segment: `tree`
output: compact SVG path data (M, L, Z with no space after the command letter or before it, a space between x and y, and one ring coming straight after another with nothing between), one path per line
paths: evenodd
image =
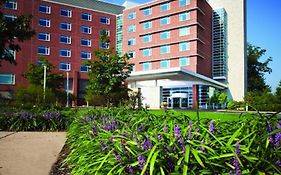
M281 81L280 81L277 88L276 87L275 96L278 104L281 104ZM281 110L281 109L280 108L280 110Z
M94 96L102 96L105 100L108 107L109 103L114 101L114 99L119 99L116 101L120 101L123 97L117 94L121 94L126 93L127 89L125 83L126 78L127 78L132 70L132 64L128 64L128 58L127 54L120 56L110 48L111 49L101 49L94 51L95 59L94 61L88 61L84 63L86 65L90 67L90 71L88 72L89 78L89 82L86 88L86 99L88 100ZM101 47L105 47L109 45L110 41L104 30L100 36Z
M262 94L264 91L270 91L270 86L265 83L265 79L264 77L265 73L271 73L272 71L272 69L267 65L273 60L271 59L273 58L269 57L263 62L260 61L261 57L265 55L266 51L266 50L259 47L248 44L247 48L248 68L248 85L247 89L249 93L250 91Z
M5 60L15 64L16 63L14 59L14 57L11 51L15 51L17 52L21 50L21 48L18 42L23 42L26 40L30 39L35 33L35 31L31 29L30 25L32 17L31 15L26 16L24 15L19 16L14 20L6 20L2 12L0 10L0 62L1 64L1 60ZM2 6L8 0L0 0L0 5Z

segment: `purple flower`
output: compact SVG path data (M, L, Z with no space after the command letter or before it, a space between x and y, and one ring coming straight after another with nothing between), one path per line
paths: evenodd
M236 144L236 147L235 152L238 157L240 154L240 145L238 141Z
M201 146L200 149L202 152L205 152L205 147ZM201 142L203 146L204 144L205 146L205 142L204 137Z
M176 137L176 140L180 137L181 133L180 129L178 125L174 125L174 133Z
M267 129L268 133L271 133L274 129L274 127L268 123L267 125ZM270 142L270 143L274 144L275 141L274 136L275 135L270 135L268 138Z
M197 137L199 132L199 128L197 128L196 127L194 136Z
M138 158L138 162L140 170L142 170L145 165L146 161L146 157L144 155L140 155Z
M134 170L132 166L131 165L127 165L129 166L126 166L125 171L130 174L133 174L134 172Z
M281 134L281 132L277 132L279 133L276 133L275 138L275 146L278 147L280 146Z
M108 152L106 151L108 151L108 147L105 143L101 141L100 144L102 151Z
M188 140L191 140L192 136L192 132L191 134L192 128L192 121L190 119L189 124L188 136Z
M185 152L185 148L184 139L182 136L179 141L179 144L182 149L183 152Z
M167 130L167 124L164 124L163 132L164 131L166 134Z
M233 171L231 171L230 170L229 175L233 175Z
M129 137L129 134L125 132L121 134L123 135L121 136L128 137Z
M143 127L140 123L138 126L138 132L142 132L140 131L144 128Z
M152 149L152 145L149 139L150 138L146 138L142 145L142 146L144 150L148 150Z
M280 129L281 127L281 120L279 120L277 124L277 128Z
M171 157L170 156L167 160L167 170L170 172L174 171L175 166Z
M281 167L281 161L279 160L277 160L275 164L279 167Z
M234 172L238 175L241 175L241 170L239 168L239 162L237 158L235 156L234 159L233 164L234 168Z
M120 163L122 162L122 159L117 153L113 152L113 154L117 161Z
M209 125L209 130L213 135L215 128L214 130L214 126L213 122L215 121L212 120Z

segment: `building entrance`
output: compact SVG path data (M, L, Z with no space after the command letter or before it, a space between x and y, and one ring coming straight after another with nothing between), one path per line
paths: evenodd
M170 109L176 108L180 108L184 109L188 108L188 93L174 93L171 95L172 96L167 98L168 104L168 108L172 108Z

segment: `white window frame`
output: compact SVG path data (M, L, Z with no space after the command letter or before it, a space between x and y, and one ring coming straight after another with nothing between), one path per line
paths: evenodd
M183 28L179 28L179 36L186 36L190 35L190 27L181 27Z
M130 12L129 11L127 19L130 20L134 20L136 17L136 12L134 11Z
M152 55L152 49L150 48L145 48L147 49L143 49L143 57L148 57Z
M45 46L38 46L37 51L38 55L50 55L50 48ZM43 53L39 53L39 49L43 49L46 51Z
M91 39L81 38L80 41L81 46L90 47L91 47ZM83 45L82 42L85 41L87 42L87 45Z
M69 49L60 49L59 52L59 56L62 57L69 57L67 58L71 57L71 50ZM62 52L66 52L66 55L62 55Z
M17 1L9 1L4 3L4 8L10 9L17 10ZM6 5L8 4L12 4L12 7L11 8Z
M164 60L160 60L160 69L165 69L170 68L170 60L168 59L162 59ZM166 64L166 66L163 66L163 64Z
M160 5L160 12L162 12L170 10L170 3L168 2L166 3L164 3ZM166 8L166 6L167 6L167 7Z
M190 57L183 57L179 58L179 65L180 67L185 66L191 65L190 64ZM182 60L185 60L186 64L182 64Z
M66 62L60 62L59 65L59 70L66 71L70 71L71 69L71 64ZM66 69L62 69L61 66L61 65L65 65L66 67Z
M110 44L108 43L100 43L100 48L103 49L109 49L110 48ZM105 47L104 48L104 46L105 46Z
M184 12L179 14L179 22L186 21L190 19L190 12ZM185 17L184 17L185 16ZM183 19L184 18L184 19Z
M92 21L92 14L86 13L81 13L81 20L90 21ZM82 18L85 17L86 17L87 15L87 18Z
M72 16L72 10L61 8L60 11L60 16L71 18ZM66 15L62 15L62 11L66 12L68 14Z
M80 72L89 72L91 67L89 66L84 65L80 65ZM82 71L81 69L82 67L86 67L87 69L87 71Z
M152 63L150 62L144 62L142 63L143 65L143 71L147 71L152 70ZM149 66L148 67L148 69L145 69L145 65Z
M179 7L181 7L186 6L190 4L190 0L179 0ZM182 3L183 3L183 4L182 5Z
M82 25L80 29L80 32L86 34L92 34L92 27L88 26ZM84 31L87 30L87 32Z
M42 4L40 4L39 7L39 12L42 13L47 14L51 14L51 6L46 5ZM43 8L47 11L41 11L40 8Z
M153 42L152 41L152 35L144 35L143 38L143 43ZM146 41L146 39L147 39L147 40Z
M179 50L180 52L185 51L191 50L190 49L190 42L183 42L179 43ZM183 45L187 45L185 47L188 49L184 50L183 49Z
M4 77L4 78L7 77L11 80L9 80L10 83L1 82L0 80L0 84L5 85L15 85L15 76L17 75L13 74L5 73L0 73L0 77ZM1 78L0 79L1 81Z
M101 16L100 19L100 23L103 24L109 25L110 23L110 18L105 16ZM105 19L105 23L101 21L103 20L101 19Z
M136 45L136 39L134 38L129 38L128 41L128 46L131 46ZM129 44L130 43L132 44Z
M148 21L143 23L143 28L144 30L152 28L152 21ZM147 27L145 26L148 25Z
M160 40L163 40L170 39L170 31L164 31L160 33ZM163 37L163 36L167 36L168 37Z
M17 16L12 15L8 14L4 14L4 18L6 21L15 21L17 18ZM11 20L9 20L9 19L10 19Z
M62 30L71 31L72 29L72 24L67 22L61 22L60 25L60 29ZM66 25L68 27L64 28L62 27L62 25Z
M45 27L50 27L51 25L51 20L50 19L40 18L39 19L39 24L38 22L39 26ZM46 24L46 26L45 25L41 25L40 22L40 21L44 21Z
M91 52L85 51L81 51L80 55L81 59L87 60L91 60ZM83 58L82 55L83 54L87 55L87 58Z
M43 41L50 41L50 33L42 32L38 32L38 36L37 34L38 38L38 40ZM45 37L45 39L40 39L39 36L40 35Z
M152 8L150 6L149 8L143 9L143 16L148 16L152 14ZM148 12L147 14L145 13Z
M129 51L127 55L128 55L129 59L137 57L136 56L136 52L134 51ZM133 56L130 56L131 55Z
M165 18L161 18L160 21L160 26L162 26L170 24L170 17L163 17ZM163 23L164 22L166 23Z
M136 32L136 25L129 25L128 28L128 33L131 33Z
M170 45L163 45L165 46L160 46L160 54L166 54L170 53ZM164 51L164 52L163 53L163 51Z
M61 35L60 36L60 43L65 44L71 44L71 40L72 40L71 36ZM66 39L66 42L61 41L62 38Z

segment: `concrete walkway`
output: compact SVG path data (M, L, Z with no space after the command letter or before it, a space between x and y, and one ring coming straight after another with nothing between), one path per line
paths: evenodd
M53 163L55 163L60 152L66 140L66 132L18 132L14 133L8 132L0 132L0 175L48 175Z

